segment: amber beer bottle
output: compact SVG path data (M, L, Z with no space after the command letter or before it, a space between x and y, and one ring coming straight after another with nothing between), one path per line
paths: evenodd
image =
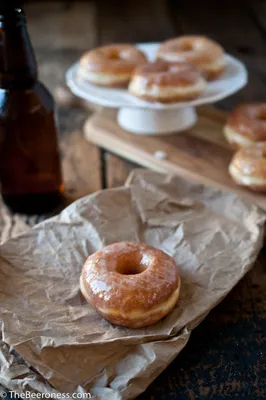
M35 57L27 29L25 15L21 8L2 6L0 10L0 175L1 193L6 204L14 211L29 214L35 213L39 214L52 211L61 203L63 188L57 139L57 131L54 100L48 90L38 81L37 68Z

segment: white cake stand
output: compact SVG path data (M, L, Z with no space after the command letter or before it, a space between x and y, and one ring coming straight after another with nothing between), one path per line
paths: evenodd
M236 92L246 85L247 81L247 71L243 63L227 53L226 58L226 68L221 77L207 84L207 88L201 96L193 101L168 104L152 103L141 100L129 94L126 89L105 88L92 85L78 79L77 75L78 63L74 64L66 73L66 83L74 94L87 101L106 107L115 108L119 109L117 116L118 122L121 127L136 134L142 134L159 135L180 132L193 126L197 122L196 106L217 102ZM150 43L148 44L140 44L136 46L144 51L151 61L155 59L158 43Z

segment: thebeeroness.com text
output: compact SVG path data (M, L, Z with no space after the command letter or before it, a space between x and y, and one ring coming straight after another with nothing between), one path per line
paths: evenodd
M16 391L12 391L6 392L7 391L3 391L1 392L0 393L0 399L5 399L9 397L11 399L91 399L92 395L89 393L40 393L36 393L28 391L26 391L23 393L17 393Z

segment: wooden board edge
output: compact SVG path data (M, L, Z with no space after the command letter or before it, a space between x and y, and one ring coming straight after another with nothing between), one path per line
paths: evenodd
M125 143L121 144L120 140L116 137L115 133L109 132L107 133L100 127L95 124L99 115L93 115L92 117L88 118L84 126L84 137L90 142L108 151L139 165L140 165L139 160L141 157L143 167L151 169L160 173L177 175L189 180L222 190L228 192L232 192L237 194L266 211L266 199L258 197L253 193L249 194L246 190L236 186L236 187L229 188L224 184L217 182L210 178L204 177L195 172L189 171L183 167L173 164L166 160L158 160L151 154L147 153L135 145L133 154L132 149L132 143L129 144ZM111 138L112 144L109 142Z

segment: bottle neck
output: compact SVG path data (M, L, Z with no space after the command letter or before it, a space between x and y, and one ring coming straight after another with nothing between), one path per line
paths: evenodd
M0 87L7 89L24 89L32 87L37 79L37 66L34 53L27 29L25 15L21 9L17 8L7 8L7 9L0 11Z

